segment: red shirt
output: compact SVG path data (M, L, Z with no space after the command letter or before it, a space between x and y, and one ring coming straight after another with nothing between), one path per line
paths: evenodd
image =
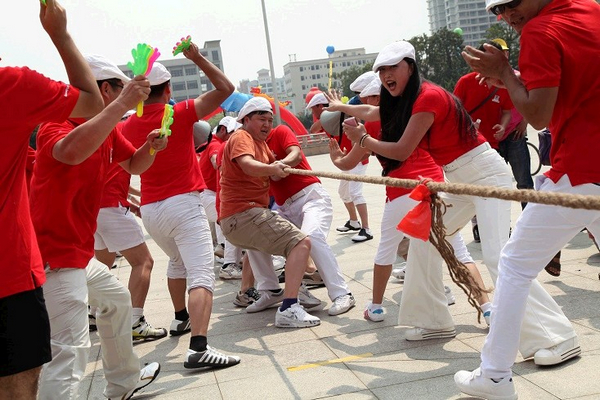
M507 90L499 88L496 93L476 110L470 114L473 121L480 119L479 131L495 150L499 148L499 141L494 138L495 131L492 127L501 122L502 111L507 111L514 108ZM490 88L486 85L480 85L478 80L476 79L477 73L473 72L461 77L455 85L454 93L462 102L465 108L468 112L474 109L496 89L494 87Z
M600 77L597 72L600 61L600 51L598 47L598 39L600 35L600 7L597 3L587 0L553 0L541 10L539 14L528 22L523 28L520 41L521 45L519 64L522 79L528 89L559 87L557 101L548 127L552 134L552 144L550 157L552 168L546 173L555 183L566 173L573 185L600 182L600 169L597 165L597 160L600 154L600 124L597 114L600 109Z
M259 162L269 164L275 161L273 156L265 141L255 141L247 131L239 128L227 141L224 148L221 168L219 220L244 211L251 208L261 207L268 208L269 202L269 184L270 180L269 176L259 177L249 176L242 171L235 159L244 155L249 155Z
M72 112L79 97L79 90L64 83L55 81L27 68L1 67L0 72L0 129L4 134L0 164L0 257L0 298L37 288L45 282L45 276L42 261L30 216L25 167L30 136L36 126L45 121L63 122Z
M220 184L221 174L220 172L222 164L223 154L226 142L222 142L218 150L217 154L216 163L217 167L216 174L217 172L216 187L216 194L215 205L217 210L217 214L220 215L220 191L221 189Z
M194 100L188 100L174 105L173 123L170 128L172 133L168 140L167 148L157 153L153 164L148 170L141 174L141 205L147 204L166 199L173 196L194 191L201 191L206 188L196 156L193 139L193 124L198 121L194 105ZM123 134L137 149L143 145L149 132L160 127L164 111L165 104L157 104L144 105L143 117L139 118L135 116L128 118L123 124Z
M77 165L67 165L55 159L52 155L53 146L85 120L81 119L71 119L61 124L51 123L42 125L37 135L37 152L30 194L32 218L44 264L48 263L52 269L59 268L85 268L94 254L94 237L98 212L100 208L100 195L106 183L108 168L111 163L117 163L131 158L136 149L122 136L117 126L111 133L101 146L89 158Z
M475 140L463 139L457 131L458 121L456 114L456 110L452 96L442 88L429 82L424 82L421 86L421 90L413 106L412 115L421 112L434 113L434 122L419 144L420 147L428 152L439 166L443 166L453 161L465 153L485 142L485 139L479 132Z
M107 179L101 197L100 208L117 207L120 205L126 207L131 206L127 199L128 199L128 195L131 175L126 171L117 163L113 163L108 166ZM117 124L122 126L122 123Z
M317 177L292 174L278 181L270 181L270 194L275 197L275 202L279 205L283 205L286 200L304 188L315 183L321 183ZM285 158L287 154L286 149L292 146L300 146L296 136L290 128L284 125L280 125L273 129L266 140L268 146L276 160L281 160ZM301 151L302 161L293 168L305 170L312 170L303 152Z
M217 155L218 152L222 145L223 141L213 134L211 141L205 149L205 150L200 153L199 163L201 172L207 189L216 192L217 190L217 172L214 167L211 161L210 161L212 157Z

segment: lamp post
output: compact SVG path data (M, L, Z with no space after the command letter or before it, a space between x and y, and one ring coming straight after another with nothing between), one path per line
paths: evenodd
M279 104L276 85L276 81L273 64L268 25L267 20L265 4L264 0L261 0L262 9L264 26L265 30L266 39L268 54L270 69L272 88L273 91L275 120L277 125L281 125L281 119L280 115Z

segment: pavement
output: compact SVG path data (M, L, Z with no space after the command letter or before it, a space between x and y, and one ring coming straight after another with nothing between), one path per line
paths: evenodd
M189 335L170 337L151 342L135 343L134 348L143 363L159 361L162 368L157 380L134 399L330 399L468 399L455 388L452 375L459 369L476 369L487 330L485 323L478 323L476 311L467 303L465 294L453 284L445 270L445 284L451 287L456 297L456 304L450 307L458 334L455 339L409 342L403 337L407 327L397 326L399 305L402 295L402 284L392 277L387 288L384 304L388 314L384 322L374 323L363 319L364 306L371 298L373 260L378 245L380 224L384 203L384 186L365 184L363 192L368 203L370 223L375 239L361 243L352 243L350 234L339 234L334 229L347 221L347 213L337 193L338 181L322 178L322 183L331 195L334 206L334 219L328 241L335 254L356 301L356 307L339 316L328 316L327 310L331 304L325 288L312 289L312 293L323 301L323 305L312 313L321 318L321 325L313 328L283 329L274 327L275 308L251 315L232 304L240 281L224 281L217 278L209 334L209 344L221 351L241 356L241 364L231 368L218 370L188 370L183 367L184 356L189 344ZM542 368L520 358L514 368L514 378L520 399L600 399L598 367L600 360L600 309L598 301L600 254L583 231L566 245L562 253L562 275L555 279L542 270L539 279L560 305L578 333L583 355L558 366ZM150 237L145 238L155 261L151 285L145 308L146 319L154 326L168 328L174 315L166 283L167 258ZM92 345L85 375L80 386L79 398L101 399L105 383L97 334L92 332ZM471 229L468 225L461 232L487 284L492 286L488 272L481 262L481 246L473 241ZM314 171L335 171L327 153L308 157ZM126 286L131 269L123 257L113 271ZM380 164L372 157L367 174L380 177ZM520 204L512 203L513 225L520 212ZM215 272L221 266L215 262Z

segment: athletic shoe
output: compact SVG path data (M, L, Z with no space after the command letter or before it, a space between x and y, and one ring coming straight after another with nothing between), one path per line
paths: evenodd
M452 338L456 336L456 331L454 327L450 328L444 329L436 329L414 328L408 329L405 336L406 340L411 341L417 341L435 339L441 339Z
M391 273L393 277L394 277L402 282L405 280L406 266L406 262L402 262L398 268L394 268Z
M188 349L185 362L184 363L184 367L189 369L207 367L224 368L236 365L240 363L240 358L236 356L229 356L219 352L211 347L207 345L207 349L205 351L197 352L191 349Z
M97 331L96 318L96 317L90 314L88 316L89 328L89 332L92 332Z
M133 340L148 340L159 339L167 336L167 330L164 328L155 328L148 324L143 315L138 320L132 327L132 332Z
M478 225L473 225L472 232L473 234L474 242L479 243L481 242L478 227Z
M309 292L309 291L305 284L301 284L298 293L298 302L304 307L308 308L312 308L321 305L321 301Z
M225 257L224 256L224 251L225 247L224 244L217 244L214 249L214 256L221 258Z
M455 297L452 292L449 286L444 286L445 293L447 300L448 306L455 304Z
M155 380L160 371L160 364L156 362L152 362L141 369L140 374L140 378L135 388L132 389L121 397L117 399L124 400L131 399L135 393L137 393L150 384Z
M328 309L328 314L332 316L342 314L348 311L355 306L355 300L351 293L346 294L338 296L333 302L332 306Z
M542 365L546 366L559 364L581 354L581 350L578 342L578 338L574 337L547 349L541 349L536 352L534 356L534 363L537 365Z
M251 287L243 293L240 290L237 294L233 304L240 307L246 307L252 304L260 299L261 295L254 287Z
M517 400L518 396L512 378L508 377L503 378L497 382L488 378L484 378L481 374L480 367L472 371L458 371L454 376L454 380L456 385L460 391L470 396L474 396L484 398L490 400Z
M295 302L293 305L284 311L277 310L276 317L275 326L280 327L295 328L310 327L320 325L320 319L307 313L301 305Z
M278 282L281 283L285 283L285 269L282 269L280 274L278 276Z
M242 272L240 266L236 263L228 263L223 265L219 271L219 278L224 280L241 279L242 277Z
M362 242L374 239L370 230L365 228L361 228L358 234L357 234L350 239L354 242Z
M352 221L348 220L344 225L336 228L338 232L359 231L361 229L361 225L360 222L356 221Z
M382 307L372 308L372 304L370 301L367 305L363 314L364 318L369 321L376 322L380 322L384 320L385 318L385 311Z
M317 269L316 271L310 274L308 273L303 274L302 283L303 283L308 286L313 287L320 287L325 286L325 285L321 276Z
M172 321L169 332L171 336L178 336L182 335L191 331L191 326L189 318L187 320L183 321L175 319Z
M251 304L246 308L246 312L251 313L262 311L279 303L283 300L284 296L283 297L284 292L281 288L276 294L269 290L264 291L260 291L260 298L256 301Z

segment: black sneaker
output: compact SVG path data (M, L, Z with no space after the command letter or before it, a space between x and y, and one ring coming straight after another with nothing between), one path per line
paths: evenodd
M206 350L201 352L197 352L191 349L188 349L186 359L184 363L184 368L197 368L208 367L223 368L236 365L240 363L240 358L236 356L230 356L223 354L208 346Z
M351 240L354 242L362 242L366 241L374 239L373 238L373 237L370 230L369 229L361 228L358 234L352 237Z
M282 269L280 274L278 275L278 279L279 283L285 283L285 271L286 270Z
M349 219L344 225L336 228L337 231L339 232L358 231L361 229L361 225L360 222L355 222L359 225L358 226L354 226Z
M472 229L473 234L474 242L479 243L481 242L478 227L478 225L474 225Z

